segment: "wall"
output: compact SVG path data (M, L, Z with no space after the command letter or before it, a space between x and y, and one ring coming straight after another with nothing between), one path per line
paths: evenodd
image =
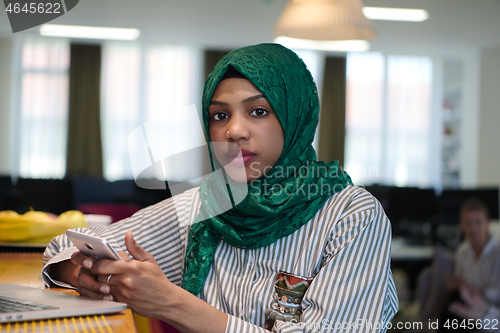
M500 45L492 48L483 49L481 55L480 105L479 136L479 153L478 176L478 183L483 186L500 185L500 84Z
M480 56L480 50L478 49L462 53L464 66L463 71L463 91L461 128L460 132L461 136L460 179L460 187L473 188L478 186L478 165L480 160L479 153L479 129L480 113L479 109L481 69Z
M0 175L10 173L10 161L9 157L10 137L11 136L10 129L10 118L11 88L11 72L12 54L13 42L9 39L0 39Z

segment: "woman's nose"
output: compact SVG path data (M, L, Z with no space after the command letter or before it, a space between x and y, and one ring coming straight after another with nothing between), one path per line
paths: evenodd
M240 116L233 116L228 123L226 137L228 140L235 141L244 140L249 138L249 134L250 134L247 122L245 121L244 117Z

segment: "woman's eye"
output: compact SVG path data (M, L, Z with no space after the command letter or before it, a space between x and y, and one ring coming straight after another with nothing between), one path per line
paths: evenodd
M269 112L267 110L263 109L254 109L251 113L251 115L260 116L264 116L268 114Z
M223 113L216 113L212 115L212 118L216 121L218 121L223 120L227 118L227 115Z

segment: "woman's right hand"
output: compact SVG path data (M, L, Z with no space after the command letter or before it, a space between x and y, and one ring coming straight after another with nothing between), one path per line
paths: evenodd
M106 283L98 282L98 276L93 274L90 270L99 259L87 256L78 251L73 253L70 260L66 260L52 265L50 269L50 274L55 280L64 282L78 288L79 293L83 296L99 299L111 300L113 299L110 294L110 286ZM131 260L126 253L122 251L117 251L124 261Z
M78 269L78 272L75 284L71 283L73 285L78 288L80 295L92 298L108 300L113 300L113 297L109 294L111 290L108 284L97 281L98 276L92 274L91 269L98 259L84 255L80 252L74 252L71 257L71 263L75 265Z
M51 265L49 269L49 273L51 277L57 281L65 282L73 286L78 287L78 283L77 281L80 271L80 266L76 265L70 260L65 260Z

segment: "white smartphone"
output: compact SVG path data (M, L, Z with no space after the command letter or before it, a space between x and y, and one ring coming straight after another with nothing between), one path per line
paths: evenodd
M122 260L118 254L110 245L106 240L101 238L92 236L69 230L67 230L65 234L82 253L88 256L93 256L99 259Z

